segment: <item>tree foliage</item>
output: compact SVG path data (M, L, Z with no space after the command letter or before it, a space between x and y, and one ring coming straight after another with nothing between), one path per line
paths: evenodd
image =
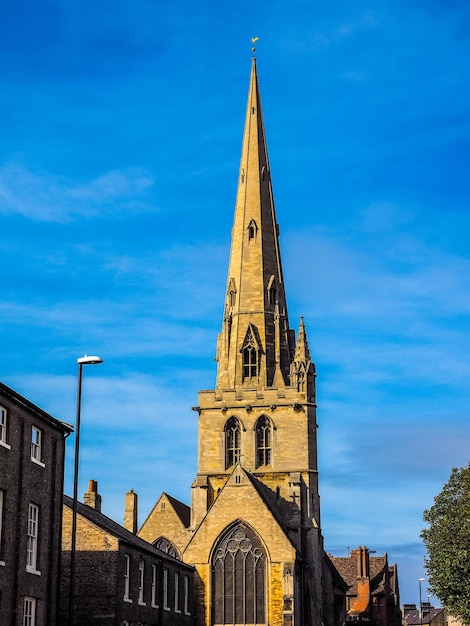
M466 468L453 468L449 479L441 491L434 499L434 504L424 512L423 519L430 526L420 534L427 550L426 566L430 591L434 594L454 617L459 617L466 626L470 626L470 463Z

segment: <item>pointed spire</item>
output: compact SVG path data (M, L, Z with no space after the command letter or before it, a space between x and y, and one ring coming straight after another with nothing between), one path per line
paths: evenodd
M303 316L301 316L294 357L290 367L290 383L292 387L296 388L298 392L305 394L307 401L315 402L315 365L311 359Z
M306 363L310 361L310 353L306 333L303 315L302 317L301 315L299 329L297 338L296 347L294 358L294 361L302 361Z
M286 300L278 237L279 232L276 220L256 64L253 57L250 79L232 238L223 327L218 346L219 366L217 388L232 389L240 386L259 387L288 384L289 369L293 347L293 332L289 329ZM244 342L250 326L257 345L245 346Z

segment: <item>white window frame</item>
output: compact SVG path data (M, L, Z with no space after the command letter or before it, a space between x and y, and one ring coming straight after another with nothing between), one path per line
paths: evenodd
M181 613L179 606L179 572L175 572L174 575L174 609L175 613Z
M151 606L154 608L158 608L157 597L157 565L153 564L152 567L152 576L151 597Z
M40 573L37 569L38 553L39 525L39 506L33 503L29 503L28 510L28 523L26 569L29 573L39 574Z
M145 567L145 563L143 559L139 559L139 576L138 599L138 604L142 606L146 606L146 603L144 601L144 583Z
M164 568L163 571L163 609L169 611L172 609L168 606L168 572L169 574L168 568Z
M23 626L36 626L36 598L24 596L23 622Z
M32 426L31 435L31 460L36 463L44 467L45 465L42 460L43 438L43 431L36 426Z
M185 574L184 579L184 611L185 615L189 615L191 614L189 610L189 576Z
M6 408L0 405L0 445L8 449L11 449L11 446L7 442L7 438L8 434L7 430L8 424L8 413Z
M132 603L132 599L130 597L130 557L127 553L124 556L124 593L123 600L126 602Z

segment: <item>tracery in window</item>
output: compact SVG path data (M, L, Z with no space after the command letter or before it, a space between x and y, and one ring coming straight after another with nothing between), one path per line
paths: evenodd
M242 348L242 368L243 380L255 378L258 376L259 364L259 346L254 333L253 329L250 324Z
M222 535L215 549L212 561L213 625L254 624L264 624L266 617L266 557L260 541L253 531L243 523L239 522Z
M271 464L272 440L272 429L270 420L265 416L261 416L258 420L255 427L256 447L256 467L258 467Z
M164 537L160 537L154 541L153 545L158 549L175 558L181 560L177 548L169 540Z
M241 455L241 429L239 420L235 417L231 417L226 423L225 428L225 465L226 469L234 465L239 462Z

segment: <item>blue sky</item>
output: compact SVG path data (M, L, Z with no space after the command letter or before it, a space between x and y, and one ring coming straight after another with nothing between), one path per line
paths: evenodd
M470 217L469 212L470 4L456 0L259 1L151 1L29 0L0 6L0 43L2 134L0 145L0 328L3 356L0 379L58 418L74 423L77 356L99 353L105 363L84 369L80 494L91 478L98 480L105 513L122 522L125 491L132 488L139 493L141 523L163 489L188 503L196 468L197 390L214 388L216 335L220 329L251 55L251 36L258 36L258 66L292 327L303 314L318 375L320 492L326 549L338 557L363 544L398 563L402 602L417 602L424 552L419 536L423 510L431 505L453 467L466 465L469 457ZM69 441L65 489L71 493L73 437Z

